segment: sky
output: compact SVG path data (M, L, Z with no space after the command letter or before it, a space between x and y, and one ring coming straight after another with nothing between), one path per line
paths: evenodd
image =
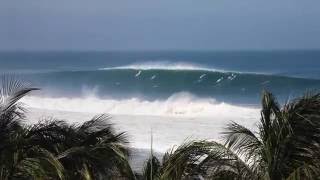
M294 49L320 49L320 0L314 0L0 0L0 50L18 50L33 51L42 50L46 51L55 50L253 50Z

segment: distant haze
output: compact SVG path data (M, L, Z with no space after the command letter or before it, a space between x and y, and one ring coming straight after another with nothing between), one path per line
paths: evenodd
M314 0L21 0L1 0L0 7L0 50L231 50L254 49L320 49L320 0Z

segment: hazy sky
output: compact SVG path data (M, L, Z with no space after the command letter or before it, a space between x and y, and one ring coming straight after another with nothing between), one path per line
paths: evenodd
M178 50L220 50L253 49L320 49L320 0L314 0L0 0L0 50Z

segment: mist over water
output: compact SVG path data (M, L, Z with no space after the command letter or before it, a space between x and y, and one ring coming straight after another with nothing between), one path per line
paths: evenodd
M31 107L59 110L90 112L104 112L118 114L172 116L215 116L217 112L222 113L237 112L240 117L242 111L249 111L259 107L261 91L266 90L271 91L283 102L296 96L308 90L320 90L320 61L314 61L320 58L320 51L279 51L274 52L126 52L60 52L24 53L4 52L0 53L0 61L3 61L0 71L17 73L35 86L42 88L24 101Z
M232 105L225 103L216 101L210 98L202 98L196 97L189 93L183 92L171 95L167 100L159 100L151 101L135 98L121 100L111 99L101 99L94 96L90 96L82 98L69 98L63 97L59 98L41 97L33 96L27 97L22 101L30 107L35 108L51 110L68 111L74 112L97 113L106 112L110 114L119 115L136 115L159 116L193 117L222 117L223 115L232 113L236 116L242 116L251 112L257 112L257 108L249 108Z

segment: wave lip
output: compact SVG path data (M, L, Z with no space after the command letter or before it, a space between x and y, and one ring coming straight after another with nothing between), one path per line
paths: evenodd
M128 69L137 70L181 70L198 71L202 71L221 72L227 72L227 71L219 69L210 68L208 67L195 64L191 63L179 62L174 63L167 61L160 61L158 62L147 62L131 64L123 66L112 67L102 68L98 69L101 70L124 70Z
M144 70L159 70L180 71L197 71L210 72L229 73L244 74L265 75L273 75L273 73L263 72L244 71L230 70L223 69L219 68L219 69L193 63L185 62L180 62L160 61L154 61L156 62L146 61L148 62L136 63L122 66L110 67L100 68L97 70L135 70L139 71Z

